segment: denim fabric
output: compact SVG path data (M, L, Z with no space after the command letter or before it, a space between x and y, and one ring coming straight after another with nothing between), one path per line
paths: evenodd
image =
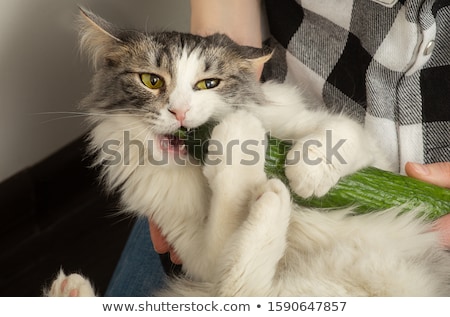
M107 290L104 296L115 297L128 297L151 296L157 290L161 288L166 277L159 255L155 252L150 238L148 222L145 218L137 220L132 230L121 256Z

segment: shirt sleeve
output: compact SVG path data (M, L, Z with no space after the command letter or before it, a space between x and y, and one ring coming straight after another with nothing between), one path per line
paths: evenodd
M427 163L450 160L450 0L424 1L378 1L356 0L335 1L293 0L266 0L265 3L270 32L274 39L270 44L280 51L268 67L264 74L282 81L291 82L301 86L309 98L318 105L326 106L332 111L345 112L363 124L367 130L377 138L389 157L402 173L404 164L408 161Z

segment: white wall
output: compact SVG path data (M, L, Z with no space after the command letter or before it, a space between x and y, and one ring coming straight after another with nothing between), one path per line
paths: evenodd
M0 182L13 174L42 160L83 133L84 127L81 118L63 118L71 115L62 114L46 115L38 113L75 111L77 103L87 93L91 73L86 59L78 54L76 31L73 24L74 17L78 12L77 5L82 5L114 23L133 26L151 31L164 29L171 30L188 31L189 21L189 0L79 0L1 0L0 5Z

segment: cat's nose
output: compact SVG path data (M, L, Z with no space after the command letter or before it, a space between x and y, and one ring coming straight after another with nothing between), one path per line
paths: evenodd
M177 120L182 124L186 117L186 112L187 114L188 108L187 110L175 109L168 109L168 111L174 115L176 119Z

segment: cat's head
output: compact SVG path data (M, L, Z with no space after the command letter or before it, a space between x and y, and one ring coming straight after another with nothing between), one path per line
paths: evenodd
M81 9L80 20L80 40L83 51L87 52L96 70L93 80L91 93L80 103L83 109L92 113L93 121L97 124L110 120L118 128L139 126L146 131L141 133L151 139L170 134L180 127L194 128L210 120L219 120L227 113L246 104L263 102L256 72L271 56L261 49L239 46L224 35L217 34L206 37L174 32L149 33L118 28L90 12ZM124 124L119 124L119 116Z

